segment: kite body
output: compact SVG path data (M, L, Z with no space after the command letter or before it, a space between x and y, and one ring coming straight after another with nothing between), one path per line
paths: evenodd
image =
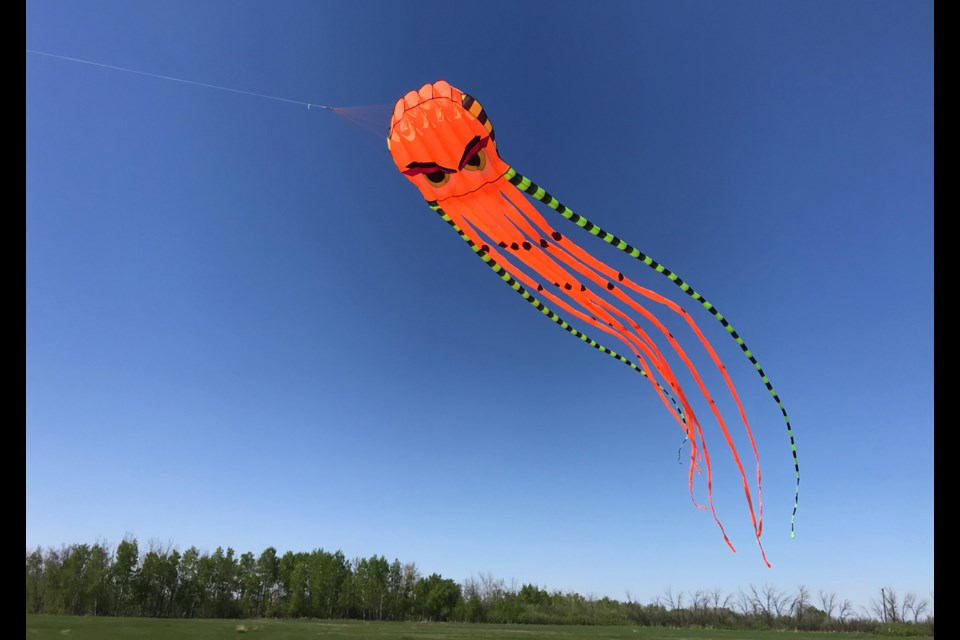
M575 224L665 275L723 324L753 364L784 415L793 448L793 435L785 409L753 355L722 315L683 280L630 245L578 215L508 165L498 155L494 130L479 102L441 80L408 93L395 105L388 136L388 147L399 170L418 188L428 203L510 287L561 328L644 375L691 444L688 479L692 498L697 507L710 510L728 546L733 549L714 508L712 493L712 467L703 429L687 395L692 392L702 395L725 439L740 475L753 529L765 563L769 566L760 540L762 532L762 499L759 457L747 418L731 378L714 349L688 312L675 302L637 284L621 272L606 265L551 226L526 195L533 197ZM718 392L730 394L739 412L737 418L750 442L757 477L750 482L724 417L719 410L709 389L684 348L650 308L682 318L719 371L726 386ZM553 309L578 319L583 325L619 340L632 358L609 349L562 319ZM697 505L693 489L694 474L703 471L707 476L708 506ZM680 363L694 381L695 391L683 388L664 352ZM794 447L794 461L799 489L799 470Z

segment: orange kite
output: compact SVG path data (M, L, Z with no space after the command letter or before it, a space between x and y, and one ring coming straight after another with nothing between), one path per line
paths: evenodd
M527 196L539 201L564 218L666 276L722 324L750 360L781 411L788 430L796 474L796 490L791 518L791 537L799 497L799 471L793 434L787 413L762 368L739 335L717 309L678 276L621 239L577 214L504 162L498 155L493 126L478 101L441 80L405 95L394 107L387 143L398 169L418 188L430 207L446 221L484 262L530 304L570 334L636 370L646 377L691 444L688 480L691 497L698 508L709 508L729 548L734 549L714 509L712 490L712 466L701 424L663 351L678 359L695 382L696 390L705 399L729 447L741 479L751 521L764 563L770 566L760 542L762 531L762 498L759 456L747 418L727 369L692 317L677 303L646 288L597 259L551 226ZM755 483L749 481L725 420L695 365L677 339L642 302L677 315L689 326L725 381L725 392L731 395L753 450L756 467ZM597 342L562 319L552 308L561 310L591 328L614 337L630 351L635 362ZM701 473L701 463L706 471L709 507L697 504L693 488L694 472ZM758 506L754 511L754 489Z

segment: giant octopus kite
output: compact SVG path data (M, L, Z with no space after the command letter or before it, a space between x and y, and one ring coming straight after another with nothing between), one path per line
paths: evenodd
M748 358L781 411L788 430L796 475L796 487L791 524L792 537L799 494L799 471L793 434L786 410L756 358L724 316L684 280L625 241L579 215L504 162L498 155L493 126L478 101L441 80L408 93L395 104L388 135L388 147L399 170L420 190L430 207L458 233L480 259L532 306L573 336L628 366L646 377L691 444L688 483L694 505L705 510L694 498L694 472L706 471L709 508L729 548L735 551L714 508L712 492L712 467L701 423L661 348L665 345L683 363L712 412L726 440L740 475L755 535L765 564L770 566L760 540L762 532L762 498L759 456L747 418L728 371L689 313L677 303L642 286L621 272L603 263L549 224L527 196L539 201L570 222L664 275L720 322ZM735 402L756 460L756 493L758 509L755 514L752 487L723 416L688 354L668 329L641 301L677 314L692 330L726 383L726 390ZM632 354L636 362L604 346L560 317L548 304L619 340ZM642 318L649 330L642 328L637 319Z

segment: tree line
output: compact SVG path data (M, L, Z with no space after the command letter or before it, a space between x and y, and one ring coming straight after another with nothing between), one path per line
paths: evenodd
M67 545L57 549L39 547L26 552L26 613L120 616L212 618L296 618L445 621L548 624L632 624L640 626L699 626L703 627L915 633L933 635L932 603L911 592L902 596L885 586L869 608L856 612L850 602L829 591L813 594L803 585L793 594L769 586L748 588L733 595L717 589L678 593L668 590L645 605L629 596L623 601L544 589L530 584L509 584L488 574L469 578L461 584L435 573L424 576L414 563L390 562L383 556L347 559L341 551L279 552L271 546L257 556L219 547L211 554L191 547L183 551L151 542L143 553L136 539L128 536L112 550L103 543Z

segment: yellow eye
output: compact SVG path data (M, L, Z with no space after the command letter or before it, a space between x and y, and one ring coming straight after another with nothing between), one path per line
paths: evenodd
M480 149L472 156L468 159L463 168L464 170L473 171L479 171L484 169L486 164L486 155L484 150Z
M450 174L443 171L431 171L424 174L430 184L435 187L439 187L444 185L450 180Z

